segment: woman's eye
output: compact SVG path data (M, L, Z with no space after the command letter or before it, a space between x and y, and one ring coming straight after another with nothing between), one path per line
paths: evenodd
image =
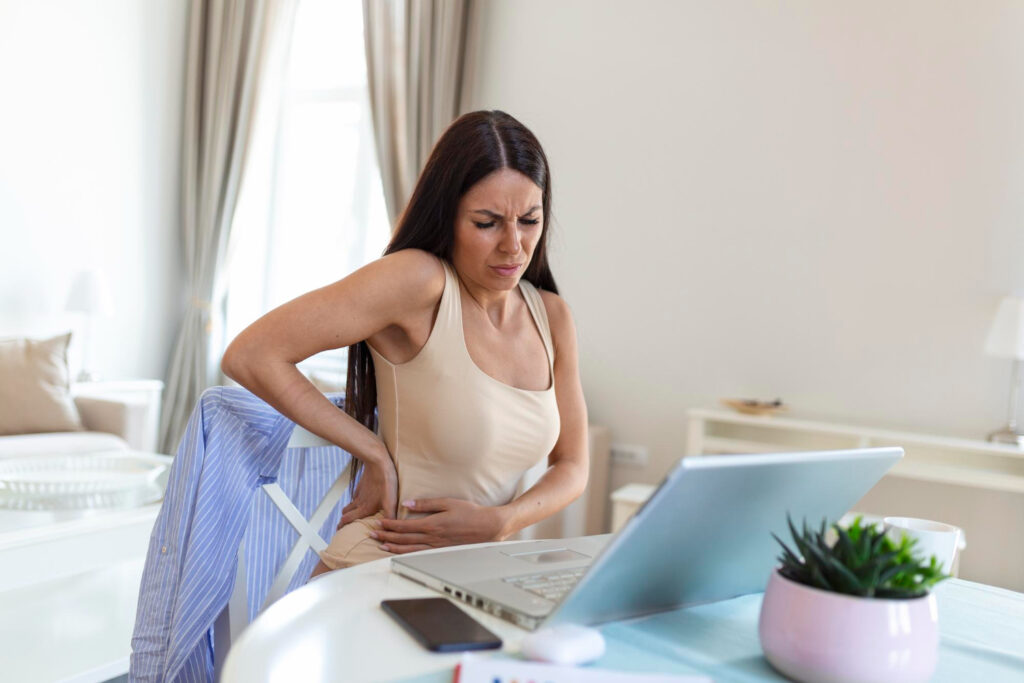
M474 222L474 225L481 229L490 228L495 226L495 220L487 223ZM534 219L530 220L526 219L520 219L520 223L528 225L536 225L539 223L539 219Z

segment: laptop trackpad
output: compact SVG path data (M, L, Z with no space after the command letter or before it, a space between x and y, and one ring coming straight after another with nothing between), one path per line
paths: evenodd
M508 551L501 551L502 554L536 564L543 564L581 560L590 558L590 556L568 549L563 548L561 549L556 549L537 551L531 551L515 553Z

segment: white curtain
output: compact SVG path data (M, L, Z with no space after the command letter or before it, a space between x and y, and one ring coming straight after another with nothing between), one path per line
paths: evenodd
M219 343L213 336L223 328L224 261L256 109L263 87L272 90L287 48L297 0L192 0L189 16L182 157L181 194L183 250L186 279L186 309L170 363L161 413L159 451L174 454L194 404L205 389L221 383Z
M377 153L390 223L394 227L411 194L419 174L437 138L457 116L463 83L470 0L363 0L365 39L369 92Z

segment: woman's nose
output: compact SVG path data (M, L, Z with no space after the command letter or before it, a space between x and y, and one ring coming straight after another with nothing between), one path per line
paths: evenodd
M505 228L500 246L502 250L512 254L518 253L521 248L521 236L517 225L514 223Z

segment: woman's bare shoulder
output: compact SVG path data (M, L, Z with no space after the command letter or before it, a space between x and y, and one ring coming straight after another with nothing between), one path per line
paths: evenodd
M552 342L555 347L556 355L559 347L565 348L568 344L575 348L576 331L571 311L566 301L556 293L545 290L538 289L546 311L552 338Z
M381 285L393 290L399 298L413 305L432 305L441 297L445 283L445 273L440 258L426 251L411 248L397 251L386 255L370 264L374 278L380 281Z
M549 322L554 323L554 318L563 319L567 317L571 320L571 313L567 302L559 295L548 290L538 289L541 298L545 305L545 309L549 318Z

